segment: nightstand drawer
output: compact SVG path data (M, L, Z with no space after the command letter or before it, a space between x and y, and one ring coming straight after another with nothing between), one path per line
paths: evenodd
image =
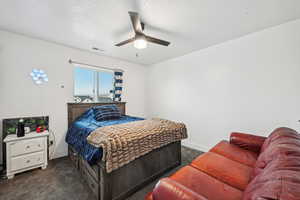
M11 159L11 171L15 171L17 170L26 168L41 164L42 163L44 162L44 152L36 152L38 153L33 153L16 157L12 158Z
M24 154L26 154L30 153L44 150L45 140L45 138L36 138L32 139L23 140L15 142L9 144L11 155L12 156L16 156Z

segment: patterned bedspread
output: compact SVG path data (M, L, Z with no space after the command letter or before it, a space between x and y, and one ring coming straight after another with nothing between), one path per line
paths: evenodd
M107 126L126 123L141 120L143 120L143 118L134 117L128 116L123 116L119 119L113 120L99 121L95 120L94 115L93 109L90 109L87 111L80 117L75 121L73 123L69 129L66 136L66 142L70 145L86 160L91 164L95 163L102 158L102 148L98 148L88 143L87 140L88 135L97 128Z
M111 126L107 126L99 128L92 132L87 138L88 142L96 147L103 147L104 154L101 159L106 162L106 171L109 173L117 169L139 157L155 149L176 141L179 141L183 139L187 138L187 134L186 127L183 123L178 123L167 120L159 119L153 119L149 120L145 120L133 122Z

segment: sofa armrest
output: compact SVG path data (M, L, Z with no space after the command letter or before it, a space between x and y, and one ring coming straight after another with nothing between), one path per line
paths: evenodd
M196 193L188 188L173 180L168 178L162 178L158 183L154 189L152 194L153 196L153 200L201 200L207 200L206 198Z
M230 143L238 146L241 148L252 151L252 152L259 153L262 146L266 138L267 137L253 135L244 133L233 132L230 136Z

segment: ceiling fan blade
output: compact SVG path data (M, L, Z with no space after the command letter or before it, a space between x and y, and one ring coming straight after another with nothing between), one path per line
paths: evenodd
M130 12L132 11L128 12L130 16L131 21L133 26L133 28L136 34L137 33L142 33L142 29L143 31L139 15L137 12Z
M171 43L170 42L159 39L153 37L147 36L145 35L146 38L148 42L150 42L165 46L167 46Z
M136 38L133 38L126 40L119 43L114 46L118 46L119 47L134 41L135 39Z

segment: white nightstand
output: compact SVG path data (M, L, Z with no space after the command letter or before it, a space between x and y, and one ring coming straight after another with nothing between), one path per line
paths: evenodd
M15 174L26 171L32 169L40 167L44 170L47 166L48 160L47 155L48 145L47 140L49 135L48 131L45 131L41 133L32 132L27 134L23 137L18 137L15 135L9 135L3 140L6 144L6 154L7 178L9 179L13 178Z

